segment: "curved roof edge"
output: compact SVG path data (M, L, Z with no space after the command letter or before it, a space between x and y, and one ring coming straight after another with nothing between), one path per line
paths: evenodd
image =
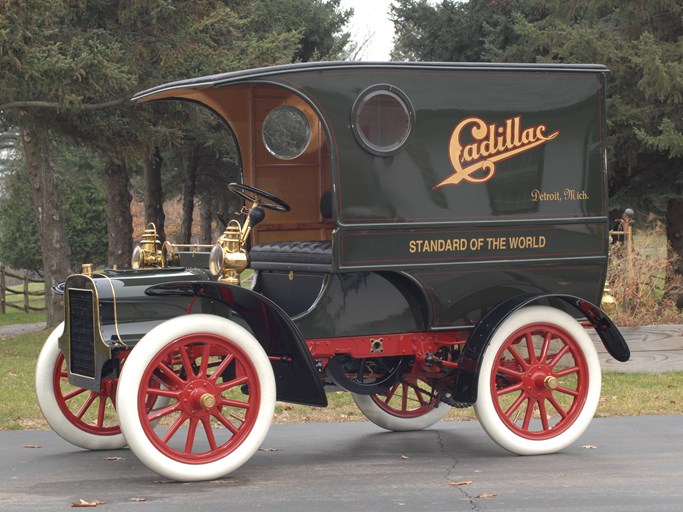
M324 62L313 62L290 64L242 70L176 81L164 84L139 92L133 96L132 101L140 101L157 94L177 89L204 87L214 87L236 82L243 81L277 75L315 71L326 69L367 69L371 68L382 69L439 69L462 70L468 69L487 70L515 70L548 71L599 72L607 72L607 67L597 64L534 64L512 63L475 63L427 62L391 62L349 61L328 61Z

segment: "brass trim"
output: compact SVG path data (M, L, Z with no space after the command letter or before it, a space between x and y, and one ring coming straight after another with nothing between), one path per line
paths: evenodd
M122 344L125 348L129 348L127 344L122 340L119 330L118 322L117 305L115 290L111 279L107 275L103 274L96 274L99 276L105 278L110 286L112 294L112 299L114 320L114 324L116 335L118 339L118 342ZM101 334L101 328L100 331Z

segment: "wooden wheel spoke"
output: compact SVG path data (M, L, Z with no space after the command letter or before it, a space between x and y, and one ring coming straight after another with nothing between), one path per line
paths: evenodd
M555 410L563 419L567 417L567 413L564 409L564 407L555 399L556 398L552 395L548 397L548 400L551 404Z
M174 422L168 430L165 435L161 441L165 444L169 442L176 433L189 417L182 413ZM152 419L150 415L150 420Z
M508 418L517 411L524 401L528 399L525 393L520 393L520 394L517 398L504 413Z
M165 397L178 399L182 393L182 391L165 388L158 388L154 387L147 389L147 394L149 395Z
M224 426L234 435L237 434L239 428L232 424L232 422L222 414L214 414L213 417L215 418ZM231 414L230 413L230 417L240 422L240 424L244 422L244 420L235 415Z
M208 368L210 359L211 351L211 346L207 342L202 349L201 360L198 375L202 377L208 376Z
M553 391L557 393L562 393L573 397L577 397L579 395L579 391L574 389L571 389L563 386L559 386Z
M244 385L249 383L249 379L247 375L221 384L216 386L220 392L224 392L229 390L238 386Z
M419 388L415 387L416 388L413 388L416 398L417 402L422 406L428 405L429 401L425 399L425 398L422 392ZM407 389L406 391L406 396L407 394Z
M223 359L210 378L211 381L215 383L227 369L229 365L233 362L235 358L233 354L227 354Z
M62 396L65 402L72 399L73 398L82 394L83 393L88 391L87 389L83 388L78 388Z
M190 417L189 420L189 425L184 450L186 454L191 454L193 448L196 435L197 427L198 427L199 419L198 418Z
M103 395L99 395L99 399L97 417L97 423L96 423L98 427L104 427L106 408L106 402L107 398Z
M548 357L549 350L551 341L553 337L552 333L549 330L544 337L543 343L542 345L541 352L538 358L540 362L545 362Z
M550 362L549 361L548 366L552 369L567 353L569 350L569 346L565 344L554 356Z
M524 383L521 382L507 386L503 388L497 388L495 392L498 397L517 391L523 390L523 384Z
M211 450L217 449L217 444L213 430L210 420L209 416L205 416L201 418L201 419L208 442Z
M174 370L162 362L157 368L158 372L155 372L154 376L159 382L167 387L172 388L182 388L185 383L183 380Z
M84 403L76 414L76 418L82 419L89 409L94 402L97 397L96 393L91 391L88 397Z
M525 416L523 422L522 429L528 431L530 426L531 421L533 417L534 406L537 402L536 399L529 397L527 403L527 407L525 412Z
M554 372L554 376L559 379L560 378L568 376L574 374L578 374L580 370L577 366L573 366L565 369Z
M546 407L544 399L537 402L538 405L540 417L542 425L542 429L545 431L549 430L550 426L549 425L548 416Z
M185 370L188 380L190 376L195 377L199 376L195 373L194 364L190 358L189 351L190 347L186 346L180 349L180 353L183 366Z
M516 348L511 345L508 347L508 351L518 363L524 370L528 369L530 367L530 363L522 357L516 349Z
M179 411L182 409L181 403L177 402L161 409L150 411L147 416L149 421L152 422L156 421L164 417Z
M526 342L529 361L530 364L534 364L538 362L538 360L536 356L533 338L533 333L528 331L525 335L525 340Z
M250 403L248 402L242 401L223 398L219 398L218 404L223 406L244 409L250 409Z

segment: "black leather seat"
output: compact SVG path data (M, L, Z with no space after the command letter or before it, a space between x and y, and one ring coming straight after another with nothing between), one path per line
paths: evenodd
M332 264L332 245L330 241L289 241L285 242L275 242L255 245L250 250L251 268L258 270L276 270L318 272L329 272Z

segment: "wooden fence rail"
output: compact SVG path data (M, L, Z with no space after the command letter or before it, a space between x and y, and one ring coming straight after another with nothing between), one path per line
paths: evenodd
M4 265L0 265L0 313L5 315L7 307L21 310L27 313L31 311L42 311L46 309L45 304L41 307L37 307L30 304L30 297L45 297L45 290L29 291L29 283L42 283L42 280L30 279L28 271L23 271L21 276L8 271ZM14 278L21 281L20 289L12 288L6 285L6 278ZM8 295L23 295L23 303L19 302L7 302Z

